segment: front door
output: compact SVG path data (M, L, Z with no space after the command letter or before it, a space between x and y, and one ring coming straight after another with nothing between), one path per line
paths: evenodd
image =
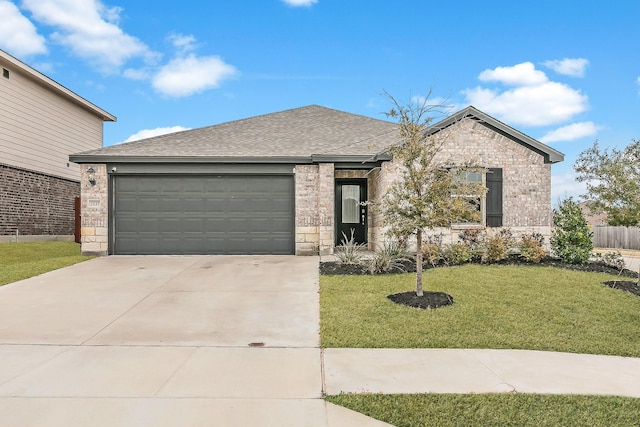
M353 236L356 243L363 244L367 244L367 206L363 204L367 199L367 179L338 179L336 182L336 246L340 245L343 240L349 240Z

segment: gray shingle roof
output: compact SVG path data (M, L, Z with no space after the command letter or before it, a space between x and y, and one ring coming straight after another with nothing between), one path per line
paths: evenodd
M397 124L314 105L303 107L196 129L168 134L71 155L71 161L90 161L90 158L112 158L113 162L123 157L142 157L171 158L175 157L216 158L309 158L314 155L359 156L373 156L397 142Z
M371 118L315 105L303 107L186 131L178 132L71 155L70 160L78 163L135 162L157 161L164 162L184 161L223 162L235 163L250 162L266 162L357 161L375 161L391 159L385 153L391 146L400 142L396 123ZM546 162L553 163L563 161L564 155L471 106L462 110L429 127L428 133L433 134L465 118L471 118L544 156Z

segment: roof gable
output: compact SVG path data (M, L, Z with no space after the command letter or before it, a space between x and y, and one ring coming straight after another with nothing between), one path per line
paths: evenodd
M462 110L429 127L426 132L430 135L434 134L466 118L478 121L498 133L505 136L522 145L540 154L544 157L546 163L556 163L564 160L564 154L540 142L517 130L486 114L472 106L468 106Z

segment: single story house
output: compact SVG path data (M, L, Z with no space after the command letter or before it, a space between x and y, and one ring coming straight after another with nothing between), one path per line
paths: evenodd
M71 161L81 164L83 209L82 252L95 254L329 254L340 244L343 232L374 249L386 239L380 216L361 203L382 196L399 171L388 152L389 147L399 142L397 124L319 106L304 107L79 153L70 156ZM479 224L464 224L459 227L493 228L508 227L517 232L539 232L549 237L551 228L550 169L552 164L563 160L562 154L472 107L468 107L428 128L433 137L446 137L446 144L441 154L460 161L472 159L487 169L481 178L489 190L481 202L483 218ZM453 235L459 232L454 225L447 233Z
M117 119L112 115L7 53L0 50L0 147L0 241L61 239L73 240L77 216L80 212L75 202L80 200L80 166L69 161L69 154L76 152L101 148L103 144L103 122Z

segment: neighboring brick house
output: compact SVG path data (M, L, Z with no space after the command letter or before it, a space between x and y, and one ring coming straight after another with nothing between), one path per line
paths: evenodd
M348 236L353 228L355 239L374 249L385 240L380 217L360 203L380 197L397 175L397 168L388 152L389 147L399 142L397 124L313 105L198 129L170 134L72 155L69 159L82 165L83 231L83 253L102 254L331 254L344 231ZM436 138L448 137L441 156L459 161L472 160L488 169L480 177L490 190L482 201L482 223L461 225L445 232L455 236L464 227L493 228L508 227L517 232L539 232L549 237L551 225L550 188L551 164L564 160L562 154L473 108L469 107L430 127L428 132ZM89 168L93 171L93 183L86 178Z
M74 234L74 199L80 196L80 167L68 161L69 153L102 147L102 135L103 121L116 121L115 117L87 101L68 89L8 54L0 50L0 157L0 241L54 239L72 239Z

